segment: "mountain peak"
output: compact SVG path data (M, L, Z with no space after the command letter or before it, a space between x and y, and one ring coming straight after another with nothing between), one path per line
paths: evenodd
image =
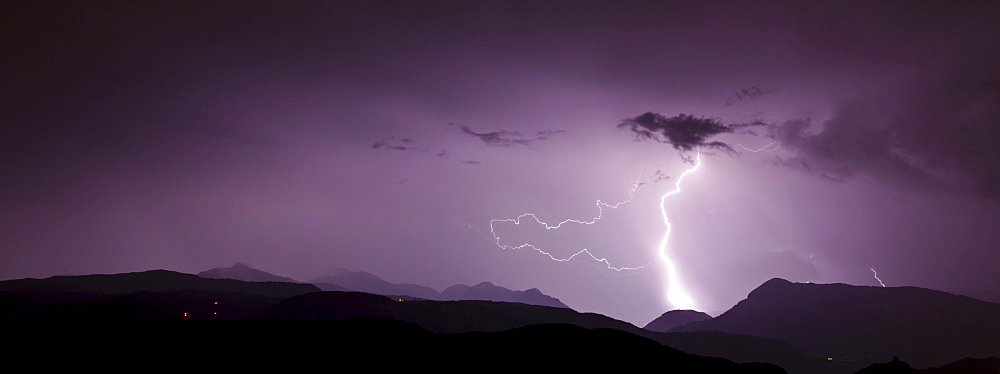
M672 310L662 314L642 328L649 331L666 332L678 326L682 326L690 323L708 320L712 318L710 315L699 311L691 310Z
M784 287L793 284L793 282L786 280L782 278L773 278L761 284L758 288Z
M252 282L277 282L300 283L293 279L276 275L259 270L239 262L228 268L215 268L196 274L202 278L231 279Z
M994 346L1000 327L995 321L1000 312L1000 305L944 292L914 287L888 287L859 286L838 283L830 284L795 283L776 278L765 282L724 314L712 319L678 327L673 331L715 331L734 334L752 335L788 341L807 352L824 357L872 357L876 359L897 356L918 366L935 366L965 355L989 353L980 347Z
M766 297L769 295L777 295L782 293L790 287L797 284L781 278L772 278L759 286L749 293L748 298L755 297Z

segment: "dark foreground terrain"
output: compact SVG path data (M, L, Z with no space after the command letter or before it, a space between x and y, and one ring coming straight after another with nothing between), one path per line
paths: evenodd
M336 370L350 367L411 369L478 370L485 368L520 369L598 369L619 370L651 366L675 373L787 373L797 374L852 373L861 369L874 373L899 371L900 363L870 365L875 361L850 361L832 360L803 353L798 346L775 338L720 331L655 332L595 313L580 313L568 308L477 300L435 301L352 292L322 291L310 284L279 282L247 282L229 279L211 279L170 271L156 270L136 273L27 279L0 282L0 327L8 347L3 350L9 362L23 362L41 369L174 370ZM989 373L990 362L968 359L921 373ZM686 325L685 329L706 326L709 320ZM987 371L967 371L985 365ZM751 301L760 303L755 290Z
M34 326L26 326L9 330L8 341L18 341L17 347L7 353L41 365L125 369L169 368L183 370L314 370L333 371L360 365L366 369L401 369L481 370L485 368L522 369L612 369L653 364L667 372L698 373L783 373L777 366L766 364L736 364L729 360L692 355L667 347L649 339L615 329L588 329L568 324L532 325L500 332L475 332L452 334L435 333L408 322L373 318L331 321L259 320L227 321L186 320Z

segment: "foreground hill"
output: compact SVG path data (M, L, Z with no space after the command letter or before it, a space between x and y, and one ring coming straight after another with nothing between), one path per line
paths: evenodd
M770 362L786 368L793 374L851 373L836 363L807 356L790 344L772 339L723 333L658 333L641 329L631 324L593 313L579 313L571 309L503 302L479 301L400 301L379 295L351 292L317 292L316 287L308 284L268 282L247 282L224 279L207 279L193 275L159 270L137 273L32 279L0 282L0 331L30 335L61 337L73 335L72 331L91 329L116 333L122 339L152 346L160 343L133 337L131 331L155 331L161 327L168 330L190 325L171 325L169 321L209 323L196 325L182 344L191 345L194 337L220 343L229 342L231 337L212 334L231 333L242 336L231 323L241 326L291 326L289 331L310 328L297 326L325 326L326 320L344 321L371 318L394 319L428 333L502 332L534 325L566 324L588 329L613 329L652 341L698 355L720 357L739 363ZM583 349L573 356L585 361L605 351L614 352L615 348L593 343L601 352ZM289 342L316 334L285 335L275 332L275 340L263 345L274 347L277 341ZM509 341L501 339L494 343L463 339L510 353ZM409 350L425 351L423 347L435 347L436 340L419 340L409 345ZM403 333L372 331L373 337L386 332L392 337L412 336L406 326ZM532 339L573 346L554 337ZM634 359L632 355L620 355L616 363ZM338 339L335 346L354 344ZM399 355L405 350L401 348L389 353ZM104 335L86 331L79 334ZM267 321L253 322L262 316ZM518 340L516 344L529 345Z
M325 360L332 353L341 358L374 357L400 359L409 367L469 369L490 361L491 366L519 367L534 361L552 369L614 367L636 357L656 357L664 369L682 372L780 373L782 369L770 364L738 364L728 360L684 353L633 333L639 328L598 314L576 312L571 309L484 301L395 301L383 296L362 293L322 292L307 284L208 279L188 274L160 270L137 273L28 279L0 282L0 326L7 340L20 343L6 353L28 360L50 359L79 365L114 351L114 360L101 362L104 367L124 367L152 360L182 368L196 364L223 370L272 368L305 370ZM300 344L318 336L331 337L320 344ZM607 359L598 363L590 359L595 353ZM340 319L334 322L316 319ZM407 320L418 321L423 328Z
M740 363L767 362L776 364L794 374L849 373L857 369L856 365L848 365L808 356L789 343L767 338L711 332L661 333L641 329L631 324L594 313L580 313L570 309L501 302L477 301L400 301L377 295L351 292L323 292L296 296L282 302L262 314L262 318L280 320L345 320L361 318L387 318L409 322L438 333L497 332L533 325L554 323L569 324L586 328L610 328L637 335L686 352L704 356L722 357Z
M326 367L331 369L350 367L365 369L400 370L430 369L436 371L480 371L485 367L494 370L617 370L638 362L654 362L657 370L673 373L781 374L783 370L771 364L737 364L725 359L699 356L681 352L648 339L614 329L590 329L564 324L533 325L499 332L479 332L455 334L437 334L407 322L384 319L352 319L336 321L246 320L242 321L154 321L120 324L93 324L70 326L47 326L41 329L13 329L5 331L5 339L22 342L5 352L23 362L46 362L45 366L78 370L82 368L132 369L153 363L161 370L197 370L232 372L255 372L259 371L304 372Z
M225 279L207 279L193 275L163 270L104 275L60 276L42 279L20 279L0 282L0 324L15 325L29 322L50 323L179 319L241 319L255 317L267 308L288 297L318 291L315 286L304 284L269 282L247 282Z
M775 339L736 334L731 334L712 331L698 332L672 332L662 333L647 331L637 333L663 344L689 353L707 356L722 357L739 363L766 362L778 365L791 374L844 374L851 373L868 363L833 361L806 354L790 343Z
M387 318L410 322L439 333L456 333L476 331L502 331L534 324L551 323L566 323L588 328L613 328L625 331L637 331L636 326L595 313L580 313L568 308L558 308L515 303L480 301L398 301L384 296L354 292L318 292L288 298L262 314L260 318L290 320L338 320L354 318Z
M936 368L920 369L913 369L909 364L904 361L900 361L895 358L891 361L886 363L876 363L854 373L857 374L993 374L1000 373L1000 358L996 357L981 358L968 358L969 357Z
M1000 354L1000 305L938 291L913 287L868 287L839 284L811 284L793 283L780 279L772 279L751 292L747 298L722 315L710 320L692 323L678 328L673 331L715 331L775 338L790 342L810 353L834 359L867 362L887 361L895 355L919 367L938 366L965 356L987 356Z
M90 294L123 294L144 291L171 291L192 289L254 294L272 297L287 297L320 290L310 284L301 284L277 282L246 282L228 279L210 279L188 274L165 270L152 270L140 272L102 275L58 276L42 279L25 279L0 281L0 291L28 291L38 293L67 293Z

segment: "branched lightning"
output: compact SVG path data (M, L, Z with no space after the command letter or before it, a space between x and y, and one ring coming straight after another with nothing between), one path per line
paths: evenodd
M558 229L563 225L569 223L588 225L596 224L603 216L604 208L615 209L631 202L634 198L635 190L642 184L638 181L641 179L642 171L630 188L628 199L614 204L605 203L600 200L596 200L596 205L598 209L598 215L589 220L567 219L553 225L539 219L537 215L533 213L525 213L515 218L507 219L491 219L490 224L490 231L494 239L497 246L502 249L515 250L529 248L554 260L560 262L567 262L582 254L588 255L595 261L605 264L608 269L620 272L628 270L640 270L650 265L652 261L640 266L634 267L619 267L613 266L607 258L599 258L586 248L584 248L568 257L564 258L560 258L530 243L525 243L515 246L502 244L500 236L495 232L495 224L499 222L507 222L516 225L520 225L523 218L529 218L542 225L548 230Z
M882 280L878 277L877 273L874 267L870 268L870 269L873 273L875 278L880 284L882 287L886 287Z
M643 265L634 267L615 267L605 258L599 258L585 248L565 258L560 258L530 243L525 243L518 245L509 245L501 243L501 239L495 229L496 223L504 222L520 225L523 219L527 218L543 226L548 230L557 229L568 223L592 225L598 222L603 216L605 208L614 209L631 202L634 197L634 192L640 186L639 176L629 191L629 199L615 204L607 204L597 199L598 215L589 220L567 219L552 225L540 219L533 213L525 213L515 218L505 219L490 219L490 231L497 246L502 249L515 250L528 248L546 256L555 261L564 262L569 261L582 254L586 254L594 260L605 264L607 268L616 271L637 270L645 268L653 263L654 259ZM685 171L675 180L674 189L662 195L660 201L660 213L666 228L664 235L658 246L658 256L666 265L668 278L667 293L668 301L678 309L695 309L694 301L682 285L675 265L667 253L668 244L672 226L667 214L666 207L667 198L681 192L681 184L685 177L699 169L701 165L700 150L694 160L694 165Z
M736 146L741 148L746 151L755 153L764 151L765 152L771 152L776 150L781 147L780 143L776 142L771 142L763 147L756 149L750 149L741 144L735 144Z
M700 166L700 152L698 152L693 166L680 175L676 180L674 190L668 192L661 196L660 210L666 229L664 236L659 245L658 252L661 259L667 268L668 286L667 293L667 297L671 304L678 309L695 309L693 300L690 296L683 288L681 284L674 264L667 254L667 245L671 233L672 225L668 218L666 210L666 201L668 197L681 192L681 183L686 176L697 170Z

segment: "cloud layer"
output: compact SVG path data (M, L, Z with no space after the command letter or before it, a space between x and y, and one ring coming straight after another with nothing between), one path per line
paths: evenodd
M792 151L792 155L778 159L780 163L835 181L843 181L852 177L864 175L904 189L926 191L963 191L985 196L1000 196L1000 149L996 145L996 139L1000 138L1000 91L992 85L999 67L993 64L963 64L964 70L957 70L936 79L917 83L898 94L880 97L863 97L835 102L833 115L819 127L809 119L796 119L768 126L769 136L779 141L784 149Z

